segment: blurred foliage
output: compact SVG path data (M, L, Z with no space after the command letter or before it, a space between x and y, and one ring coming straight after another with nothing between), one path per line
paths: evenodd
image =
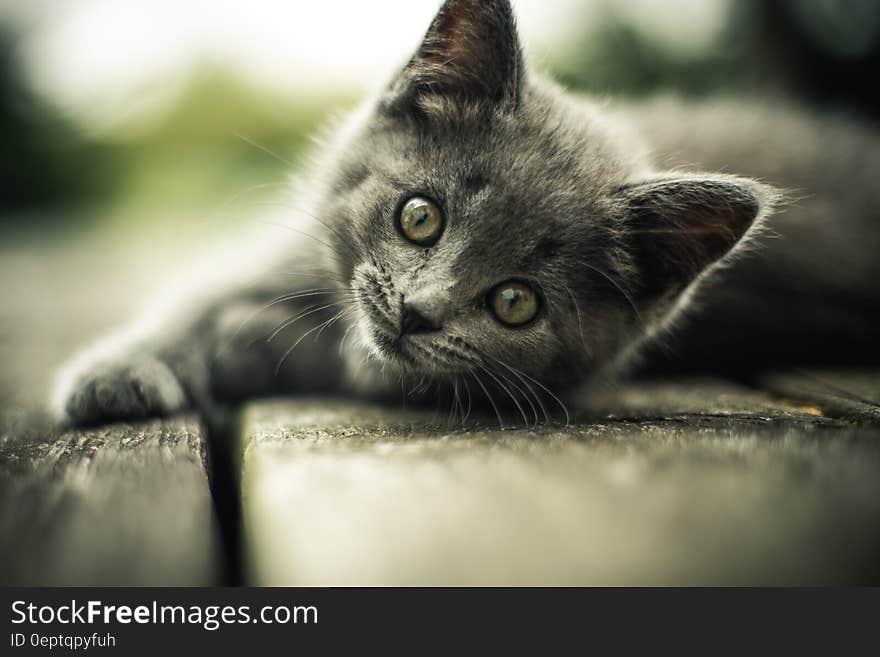
M0 130L3 136L3 156L0 160L2 210L38 209L59 204L75 204L87 198L105 195L122 174L121 163L110 147L85 141L72 124L34 95L24 80L16 57L14 36L9 31L0 31ZM0 222L8 214L0 212Z
M206 65L193 74L170 109L145 127L133 132L118 131L107 138L130 155L129 170L115 197L114 211L127 204L126 211L131 211L134 203L139 211L164 211L170 216L203 208L215 210L235 198L259 197L258 192L268 186L283 185L308 151L309 140L324 121L353 103L349 96L291 98L252 86L222 67Z
M716 90L721 86L730 87L742 82L746 74L742 67L743 42L734 42L734 47L713 49L695 56L690 53L680 53L644 34L622 19L611 16L598 25L584 31L569 55L553 63L554 76L568 87L604 94L642 96L673 88L686 94L702 94Z
M580 38L571 50L552 64L557 78L570 87L608 94L642 96L668 90L696 96L721 91L748 94L786 95L804 98L815 104L844 105L875 117L880 111L880 91L872 82L880 71L880 4L874 0L827 0L823 2L803 2L799 0L736 0L731 5L725 28L715 43L700 52L679 51L638 30L611 11L601 23L584 27Z
M811 2L800 0L749 0L735 5L741 13L740 24L752 24L754 47L750 50L752 70L768 72L761 78L766 89L781 79L792 93L813 103L848 107L876 119L880 114L880 88L873 82L880 72L880 3L875 0L826 0Z
M172 222L193 217L195 213L215 212L215 219L234 219L245 212L248 204L282 187L307 151L308 142L323 122L352 105L352 96L341 92L329 97L294 98L252 86L222 66L205 64L195 69L170 107L145 121L121 124L95 134L85 134L28 89L13 56L12 39L0 39L0 126L7 142L0 172L3 186L0 221L23 223L43 222L61 218L65 221L144 222ZM226 206L235 198L243 210Z
M247 214L251 205L282 185L303 158L309 136L331 115L350 106L354 99L343 90L336 95L295 97L247 83L221 64L205 63L193 71L171 105L142 125L122 124L111 130L86 136L29 90L16 60L14 35L0 32L0 124L5 140L0 215L8 221L33 222L39 217L63 216L68 222L83 217L125 225L135 222L178 221L222 209L230 218ZM667 89L696 96L716 92L789 94L824 103L844 104L875 116L880 112L876 79L880 34L880 4L873 0L827 0L810 4L794 0L738 0L732 3L726 28L714 44L701 50L677 49L636 28L610 11L600 24L583 25L581 38L550 66L552 74L570 87L602 93L642 96Z

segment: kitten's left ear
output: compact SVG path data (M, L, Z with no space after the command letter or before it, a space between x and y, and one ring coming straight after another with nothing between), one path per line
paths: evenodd
M729 254L760 219L770 211L779 195L772 188L752 180L730 176L704 177L686 174L661 177L624 186L617 193L624 206L624 229L629 237L635 264L638 270L639 288L636 293L643 301L648 302L682 291L709 267Z
M393 109L422 109L434 99L468 100L514 107L518 104L523 75L523 61L513 13L509 0L446 0L433 21L421 45L390 88L385 105Z

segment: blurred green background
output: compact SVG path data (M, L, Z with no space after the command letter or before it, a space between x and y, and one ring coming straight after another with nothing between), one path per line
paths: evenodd
M325 2L322 10L310 2L149 3L120 0L43 1L2 5L0 36L0 127L4 136L0 220L8 227L45 229L103 223L181 222L210 210L218 222L246 215L249 200L271 197L304 155L310 134L332 114L351 106L368 88L380 82L417 41L438 2L373 2L367 12L356 2ZM570 87L601 93L644 95L668 89L695 96L716 92L802 96L813 103L843 105L875 117L879 107L875 79L880 38L880 3L862 0L773 1L749 0L617 0L514 1L528 48L540 67ZM281 75L251 75L261 61L290 62Z

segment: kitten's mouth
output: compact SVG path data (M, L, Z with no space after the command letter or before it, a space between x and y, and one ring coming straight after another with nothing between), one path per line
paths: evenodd
M406 336L401 334L399 323L394 321L391 309L365 295L361 295L360 303L362 310L362 334L368 347L377 355L385 359L411 367L418 365L420 360L414 351Z
M452 339L435 334L415 334L403 332L400 308L402 297L396 290L393 282L384 270L372 262L373 266L364 265L356 269L353 286L357 290L361 314L359 321L361 325L360 333L367 348L384 362L391 363L405 370L435 375L464 373L473 367L473 357Z
M375 355L406 370L436 375L462 373L469 369L469 357L452 345L445 345L446 341L425 335L402 333L399 324L395 324L390 317L372 302L368 301L362 304L364 315L361 319L364 329L362 333L368 346Z
M418 343L425 338L402 333L392 325L381 319L377 321L374 317L368 316L365 320L368 324L368 331L371 341L381 356L408 369L433 370L428 348Z

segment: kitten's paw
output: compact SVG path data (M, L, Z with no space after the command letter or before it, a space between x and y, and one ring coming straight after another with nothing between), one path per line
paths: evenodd
M173 414L186 406L187 400L183 387L168 366L154 357L141 355L129 355L95 362L80 368L74 367L62 373L53 402L53 409L58 420L63 424L75 426L92 425L121 420L132 420Z

